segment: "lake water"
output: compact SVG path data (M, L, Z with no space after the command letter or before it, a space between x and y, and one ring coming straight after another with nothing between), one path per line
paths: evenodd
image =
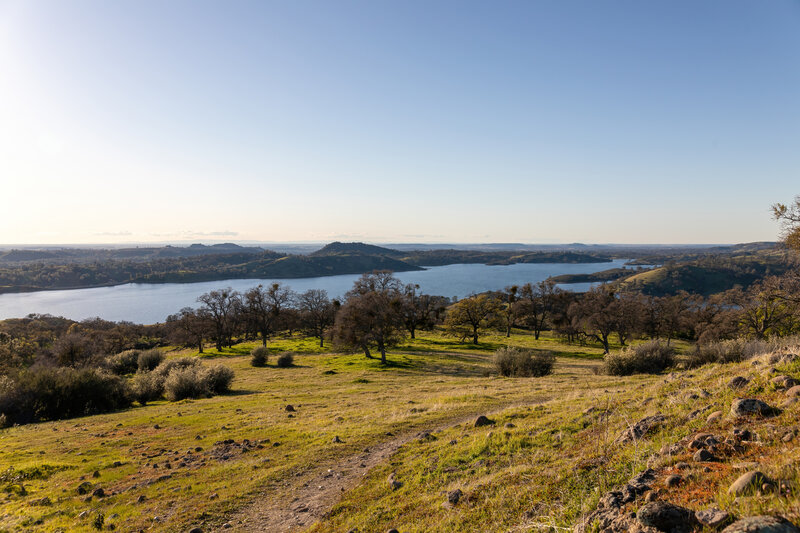
M128 284L119 286L84 289L45 291L0 295L0 319L22 317L32 313L49 314L77 320L94 317L117 321L123 320L148 324L162 321L168 316L187 306L196 307L198 296L215 289L230 287L241 292L258 285L279 282L300 293L312 288L326 290L331 298L343 296L360 275L340 275L326 277L291 279L245 279L179 284ZM607 263L575 264L521 264L494 266L479 264L460 264L432 267L424 271L396 273L396 277L404 283L416 283L424 293L460 298L489 290L500 290L507 286L541 281L551 276L566 274L592 273L608 269L622 267L627 260L622 259ZM581 283L561 286L567 290L586 291L593 284Z

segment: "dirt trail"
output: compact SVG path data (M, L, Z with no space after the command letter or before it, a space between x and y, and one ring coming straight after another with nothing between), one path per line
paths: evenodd
M402 433L359 453L337 460L336 464L319 466L287 480L277 487L283 495L277 498L272 489L267 489L250 504L235 512L229 519L232 528L221 531L261 532L278 533L301 531L323 518L341 498L344 493L353 488L374 467L388 460L403 445L415 439L423 430L433 433L473 420L482 414L491 416L508 408L540 404L547 399L542 399L535 402L510 404L488 413L484 410L444 420L425 428L420 428Z

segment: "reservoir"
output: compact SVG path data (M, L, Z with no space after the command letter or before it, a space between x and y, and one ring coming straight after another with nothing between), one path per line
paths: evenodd
M95 317L115 321L128 321L147 324L165 321L166 317L187 306L196 307L199 296L212 290L228 287L243 292L259 284L282 283L298 293L311 289L325 289L331 298L340 298L350 289L359 275L338 275L325 277L286 279L243 279L190 283L146 284L128 284L110 287L44 291L0 295L0 319L23 317L31 313L48 314L79 320ZM538 282L555 275L593 273L608 269L623 267L628 259L618 259L611 262L574 264L552 263L500 265L463 264L429 267L423 271L395 273L404 284L417 284L424 293L459 298L489 290L501 290L507 286ZM561 285L566 290L584 291L591 287L589 283Z

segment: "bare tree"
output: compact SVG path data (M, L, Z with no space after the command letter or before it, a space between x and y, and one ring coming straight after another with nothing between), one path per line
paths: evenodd
M511 335L511 330L515 324L518 308L516 305L519 288L516 284L505 288L503 293L505 301L505 305L502 312L502 316L506 329L506 336L508 339Z
M279 283L273 283L266 289L262 284L245 292L245 302L248 318L261 336L263 346L267 346L267 340L279 327L279 323L283 310L290 305L293 295L292 291Z
M780 221L782 225L783 237L785 244L796 251L800 251L800 194L795 198L793 203L788 205L779 203L774 204L772 207L774 219Z
M211 323L211 321L205 309L193 309L189 307L184 307L179 313L168 316L166 320L167 325L170 327L172 340L177 343L197 347L199 353L203 353L203 344Z
M225 345L230 348L242 305L240 294L229 287L224 289L209 292L200 296L197 301L203 304L201 311L209 317L214 327L213 337L217 350L221 350Z
M549 320L554 310L558 294L562 292L551 279L547 279L534 284L528 283L523 286L520 291L519 301L517 307L520 315L525 324L533 330L535 339L538 340L542 331L546 328Z
M325 332L334 324L336 308L329 298L325 290L311 289L298 296L297 300L300 317L301 322L304 328L318 338L320 342L320 347L324 347L324 338Z

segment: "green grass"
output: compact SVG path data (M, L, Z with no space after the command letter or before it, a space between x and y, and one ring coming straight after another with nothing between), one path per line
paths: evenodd
M709 366L671 378L663 376L613 377L593 374L602 354L596 346L571 346L547 334L537 341L520 331L507 338L488 334L477 348L434 332L426 332L388 351L389 366L359 354L317 353L317 341L297 336L270 342L270 350L297 352L294 368L262 367L249 366L249 352L258 342L244 343L222 351L206 350L203 363L228 365L236 371L232 394L205 399L154 403L115 413L11 428L0 431L0 531L92 531L92 518L101 512L119 531L181 531L202 524L206 530L218 527L238 509L257 499L291 502L291 480L301 480L316 465L331 465L386 440L388 431L398 435L443 426L434 440L409 442L343 497L328 518L314 526L313 531L382 531L394 526L403 531L503 530L567 527L582 513L594 507L600 494L643 468L655 450L703 426L704 416L687 422L686 414L700 407L727 409L734 395L724 384L736 373L752 373L750 365ZM493 374L491 361L493 349L506 344L557 352L555 374L542 378L501 378ZM668 414L671 420L659 433L635 446L616 447L612 441L626 423L656 412ZM756 503L726 501L721 487L737 474L731 469L712 473L719 486L698 485L691 497L704 505L717 502L731 509L755 509ZM220 459L216 442L226 439L260 441L263 447ZM85 480L104 488L110 497L88 501L75 490ZM782 394L757 377L750 391L776 404ZM478 413L491 414L496 426L477 428L456 421ZM796 408L764 423L780 427L800 427ZM464 502L451 510L441 507L447 491L457 488L465 492ZM790 469L800 455L791 447L774 466ZM393 471L404 485L397 491L388 490L386 478ZM687 394L705 388L714 393L711 399L685 399ZM769 448L776 440L768 430L753 424ZM589 406L609 412L609 417L581 414ZM170 351L170 357L199 355L195 350ZM290 418L284 407L289 403L297 408ZM52 505L32 504L46 496ZM790 504L771 502L792 513ZM798 365L784 368L797 376ZM344 443L330 445L337 435ZM189 456L185 468L176 465ZM167 457L174 468L164 469Z

